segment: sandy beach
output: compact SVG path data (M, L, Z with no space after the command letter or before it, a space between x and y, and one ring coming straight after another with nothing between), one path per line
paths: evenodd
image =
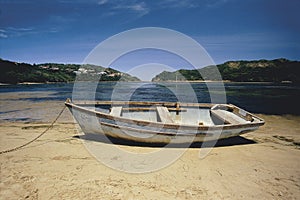
M69 111L66 109L53 128L33 143L17 151L6 153L0 155L1 167L0 199L300 199L300 116L284 115L257 115L265 120L266 124L257 131L235 138L219 142L205 158L199 159L200 146L195 145L187 150L181 157L172 164L158 171L140 174L131 174L115 170L106 166L93 157L84 146L80 137L82 133L78 131ZM36 96L49 96L49 93L21 92L19 93L2 93L0 97L1 114L0 119L1 128L0 139L1 144L0 151L15 147L27 142L41 133L47 128L64 106L62 101L30 101L25 98ZM128 150L137 152L154 151L160 147L134 146L128 146L120 144L114 144ZM31 120L27 120L29 115Z

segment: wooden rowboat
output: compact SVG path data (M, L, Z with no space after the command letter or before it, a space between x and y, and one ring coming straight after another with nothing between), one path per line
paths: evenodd
M79 101L73 102L69 99L64 103L70 110L84 133L89 134L100 134L115 138L139 142L154 143L183 143L200 142L214 140L236 136L247 132L254 131L264 124L264 120L240 108L231 104L213 104L166 102L152 102L98 101Z

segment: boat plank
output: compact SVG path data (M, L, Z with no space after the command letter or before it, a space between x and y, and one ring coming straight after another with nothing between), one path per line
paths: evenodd
M157 108L149 107L123 107L123 111L155 111L156 109ZM170 107L166 108L170 111L183 112L187 112L187 109L182 108L176 109L178 108L168 108Z
M128 101L130 102L124 101L96 101L80 100L76 100L74 103L77 105L111 105L118 106L123 105L121 106L128 105L137 105L148 106L156 106L175 107L175 108L179 105L181 107L191 107L210 108L214 105L213 104L203 103L180 103L180 105L177 103L179 102L150 102Z
M121 116L122 108L121 106L115 106L111 108L110 114L113 116L119 116L117 117Z
M210 111L212 115L223 121L225 123L237 125L237 124L241 124L242 123L228 114L227 115L226 110L224 113L224 110L212 110Z
M161 122L166 123L174 123L174 121L173 121L167 108L162 106L158 106L156 107L158 115L158 116Z

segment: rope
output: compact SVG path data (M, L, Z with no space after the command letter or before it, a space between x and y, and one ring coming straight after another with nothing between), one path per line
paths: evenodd
M64 111L66 107L64 106L63 108L53 122L39 135L28 142L26 143L11 149L5 150L0 152L0 154L3 154L11 152L16 151L32 143L42 136L48 131L52 128L53 128L53 126L62 114Z

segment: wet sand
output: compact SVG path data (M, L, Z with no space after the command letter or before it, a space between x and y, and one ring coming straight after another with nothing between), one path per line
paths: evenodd
M82 133L78 131L69 111L65 111L53 128L36 141L20 150L0 155L1 170L0 199L300 199L300 116L285 115L281 116L257 114L267 121L265 125L256 131L242 136L219 142L215 148L203 159L198 158L201 145L195 144L190 148L177 160L172 164L156 172L140 174L131 174L114 170L104 165L93 157L84 146L80 137ZM25 143L43 132L64 106L63 102L49 101L38 101L34 102L26 99L35 95L42 95L49 96L49 93L2 93L0 97L1 112L0 117L1 130L0 135L0 151L12 148ZM130 151L141 152L156 150L160 147L130 146L122 144L115 144Z

